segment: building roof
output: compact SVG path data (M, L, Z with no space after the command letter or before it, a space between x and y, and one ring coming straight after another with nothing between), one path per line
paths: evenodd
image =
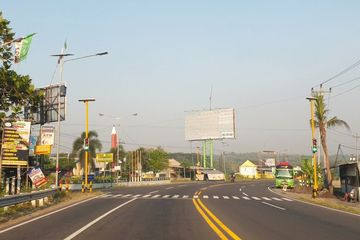
M168 159L168 163L170 168L182 168L181 163L174 159Z
M247 160L241 165L239 166L241 167L257 167L254 163L249 160Z

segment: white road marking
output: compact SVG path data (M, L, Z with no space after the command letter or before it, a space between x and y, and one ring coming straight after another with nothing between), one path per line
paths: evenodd
M260 198L256 197L251 197L252 199L257 200L262 200Z
M282 199L287 201L292 202L293 200L286 198L282 198Z
M64 239L65 240L70 240L72 239L90 227L108 215L120 208L126 205L135 200L137 199L135 198L134 198L130 200L109 211L92 221L86 225L75 232Z
M262 197L264 200L271 201L271 199L267 197Z
M241 192L242 190L240 187L239 191Z
M123 197L128 197L132 196L132 194L128 194L121 197L125 198Z
M162 195L156 195L152 196L152 198L157 198L161 196Z
M180 195L175 195L171 198L178 198L179 196Z
M214 199L219 199L219 197L217 196L213 196Z
M158 190L150 192L147 194L151 194L159 192Z
M250 198L245 196L241 197L246 200L250 200Z
M243 195L248 196L250 196L244 192L243 191Z
M229 197L227 196L223 196L224 199L229 199Z
M287 209L271 204L266 202L262 202L262 203L275 208L282 210L286 210Z
M173 188L175 187L167 187L169 188L165 188L168 190Z
M198 195L194 195L193 198L197 199L198 197Z
M238 199L240 198L236 196L232 196L233 199Z
M180 185L177 187L183 187L187 185L185 185Z
M188 198L189 196L190 195L185 195L181 198Z
M204 199L208 199L209 197L206 195L203 196Z
M132 197L139 197L143 194L137 194Z
M274 197L271 198L277 201L283 201L281 199Z
M102 194L101 198L105 198L113 196L113 194L111 193L103 195Z
M167 198L171 195L165 195L161 198Z
M113 195L112 198L120 197L124 194L115 194L117 195Z
M143 196L141 197L143 198L147 198L152 196L148 194Z
M60 209L54 211L40 216L29 220L19 224L13 226L6 229L0 231L0 234L8 231L26 224L37 220L62 211L75 206L89 201L94 199L103 197L105 195L99 195L101 196L92 197L94 198L86 199L84 200L73 204Z

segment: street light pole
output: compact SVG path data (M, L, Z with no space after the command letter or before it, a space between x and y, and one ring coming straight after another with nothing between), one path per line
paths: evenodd
M85 143L89 143L88 134L88 103L91 101L95 101L95 99L82 99L77 101L82 102L86 103L85 104L86 110L86 114L85 121L86 119L85 136ZM88 182L88 164L89 152L89 148L87 148L85 152L85 187L87 190Z
M313 194L313 198L317 197L318 193L318 186L317 169L316 152L313 151L313 155L314 173L314 177ZM311 121L312 135L312 140L313 144L315 139L316 142L315 135L315 131L314 114L314 101L318 99L313 97L308 97L310 98L306 98L310 101L311 117Z
M64 56L65 57L73 56L75 54L65 53L64 54L65 48L63 48L61 53L52 55L50 56L57 57L58 57L58 64L60 64L60 85L58 89L58 93L57 96L58 100L57 123L57 142L56 163L56 169L55 184L56 189L58 188L59 184L59 179L58 175L59 171L59 159L60 139L60 129L61 123L60 125L61 120L61 116L60 112L61 104L60 100L61 96L60 91L60 87L63 82L63 72L64 64L65 62L77 60L91 57L107 55L109 53L107 52L102 52L90 55L83 56L81 57L64 60Z

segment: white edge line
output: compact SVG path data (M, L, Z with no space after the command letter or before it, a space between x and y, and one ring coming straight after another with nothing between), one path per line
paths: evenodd
M300 202L311 205L316 207L320 207L326 209L338 212L351 215L355 216L360 217L360 215L358 214L348 212L337 209L332 208L320 205L315 204L308 202L296 199L297 198L292 198L288 196L286 197L292 200ZM284 197L281 194L277 193L274 191L269 188L271 187L268 187L268 190L275 194Z
M124 203L109 211L99 217L95 219L89 223L72 234L65 238L63 239L66 240L70 240L72 239L88 228L95 224L95 223L99 221L103 218L120 208L124 206L137 199L138 198L134 198Z
M100 197L105 195L107 194L101 194L103 195L96 196L92 198L83 200L83 201L78 202L60 209L54 211L37 217L26 221L19 224L13 226L0 231L0 235L1 234L5 232L9 231L13 229L29 223L37 220L48 216L59 212L75 206L86 202Z
M244 192L242 194L246 196L250 196Z
M286 210L287 209L271 204L266 202L262 202L262 203L275 208L282 210Z
M159 190L154 191L150 192L147 194L151 194L159 192Z

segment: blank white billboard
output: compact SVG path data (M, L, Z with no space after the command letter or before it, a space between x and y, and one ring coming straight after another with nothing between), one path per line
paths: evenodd
M235 139L235 112L233 108L227 108L225 109L218 109L203 111L196 111L188 112L185 119L185 140L190 141L202 140L219 139Z

